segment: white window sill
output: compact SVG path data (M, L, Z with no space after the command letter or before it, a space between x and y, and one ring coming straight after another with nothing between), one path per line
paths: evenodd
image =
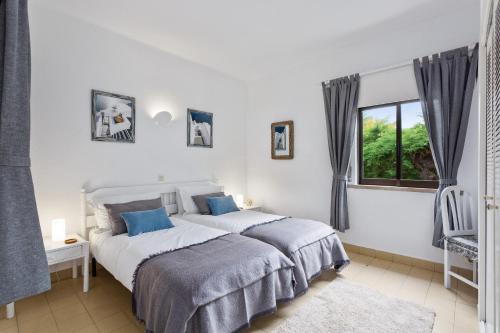
M348 183L347 186L348 188L357 189L378 190L391 191L408 192L429 193L435 194L437 189L427 188L403 187L392 186L372 185L362 185L358 184Z

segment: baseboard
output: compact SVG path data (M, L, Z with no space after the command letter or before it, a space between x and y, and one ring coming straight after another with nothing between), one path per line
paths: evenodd
M444 269L444 265L441 263L434 262L417 258L411 257L364 247L343 242L343 244L347 252L357 253L372 257L378 258L389 261L395 262L436 272L443 273ZM472 280L472 270L459 267L455 266L452 266L452 270Z

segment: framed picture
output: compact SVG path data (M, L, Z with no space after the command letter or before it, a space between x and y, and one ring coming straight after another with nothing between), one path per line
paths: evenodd
M188 146L213 148L213 114L208 112L200 111L191 109L187 109L187 144Z
M93 141L103 141L114 142L135 143L135 98L96 90L92 90L91 130L91 137Z
M293 121L285 121L281 122L271 123L271 151L272 159L293 159L294 149L294 126Z

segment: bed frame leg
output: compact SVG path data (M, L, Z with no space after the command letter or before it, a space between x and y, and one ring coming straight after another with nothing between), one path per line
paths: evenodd
M96 277L97 273L96 260L95 258L92 258L92 277Z

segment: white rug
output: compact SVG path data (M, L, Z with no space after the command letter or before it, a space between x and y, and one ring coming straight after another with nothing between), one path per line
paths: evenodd
M309 300L294 314L277 327L271 333L304 333L308 332L321 333L345 333L349 332L356 333L401 333L430 333L433 329L435 314L432 310L410 302L386 296L377 291L364 286L354 284L337 277L331 284L323 289L319 294L314 296Z

